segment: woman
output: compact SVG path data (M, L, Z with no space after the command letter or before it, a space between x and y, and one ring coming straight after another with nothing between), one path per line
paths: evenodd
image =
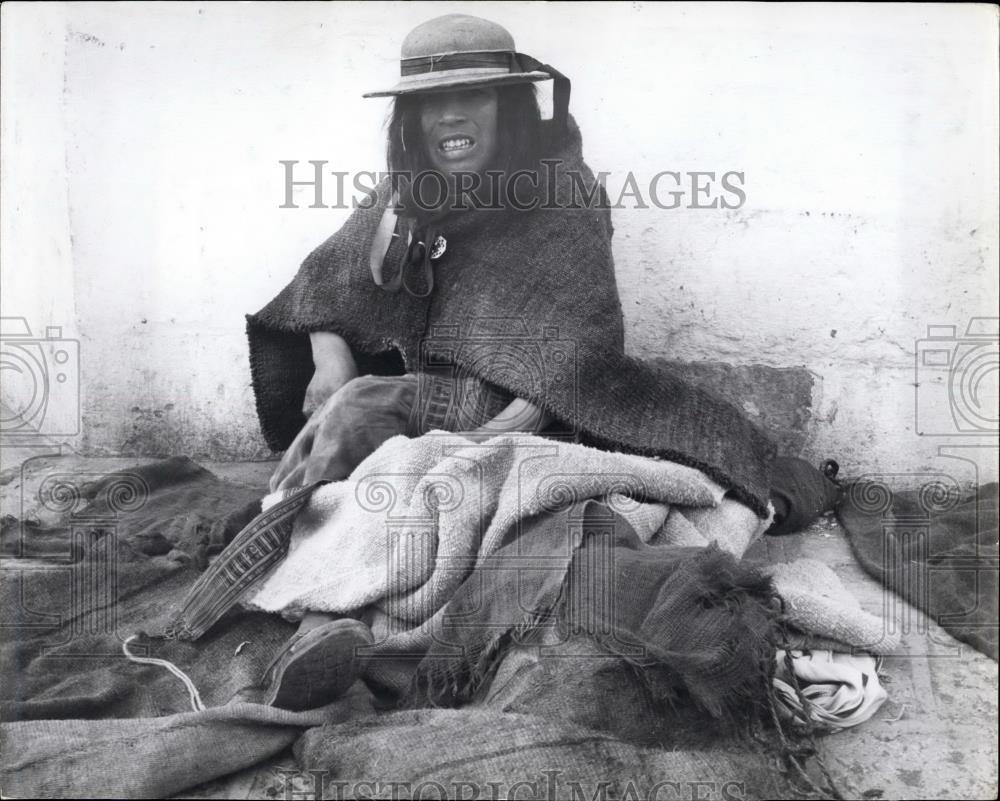
M294 281L262 311L248 318L253 383L262 430L272 449L287 450L270 484L288 496L287 514L297 511L313 482L343 479L387 438L399 434L418 436L437 429L461 431L474 440L512 431L546 431L547 436L568 436L600 447L666 458L701 469L762 517L766 515L771 444L737 410L673 376L625 356L621 309L612 263L610 211L582 156L579 132L568 113L569 81L557 71L517 52L509 32L487 20L453 13L418 26L403 42L399 85L370 95L396 97L388 138L389 166L398 175L383 181L341 229L308 257ZM372 639L361 622L310 614L267 676L270 702L296 710L319 705L347 687L358 674L355 647ZM553 78L554 118L541 121L532 83Z
M479 190L466 193L466 203L489 204L488 171L502 177L519 172L540 173L537 151L542 122L533 89L529 84L490 85L485 83L431 92L426 90L398 96L389 128L388 160L391 173L399 179L403 192L395 197L397 209L386 209L383 215L386 229L394 227L388 244L375 237L374 252L389 244L385 255L374 254L373 280L388 291L427 292L428 272L419 291L410 285L414 256L404 245L404 237L419 243L456 216L462 179ZM473 441L512 431L537 432L552 421L537 405L503 392L473 376L462 376L418 363L414 372L399 378L360 376L350 347L341 335L323 330L309 333L314 372L306 389L303 410L309 420L288 449L271 481L270 490L295 488L319 480L341 480L384 440L396 434L420 434L432 429L463 430ZM443 395L431 381L432 374L449 385L451 403L420 407L414 401ZM385 261L400 261L393 247L404 254L393 279L386 283ZM424 193L440 203L420 203ZM436 179L428 191L429 176Z

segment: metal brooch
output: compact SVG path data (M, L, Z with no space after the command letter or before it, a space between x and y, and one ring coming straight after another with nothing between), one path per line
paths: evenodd
M430 260L438 260L446 251L447 243L446 239L439 234L434 241L433 245L430 252Z

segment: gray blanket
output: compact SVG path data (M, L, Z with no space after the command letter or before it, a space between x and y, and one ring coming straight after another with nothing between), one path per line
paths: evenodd
M195 643L141 638L132 645L134 652L171 661L189 676L209 709L194 713L182 681L161 667L128 662L120 650L126 634L160 627L200 573L199 566L243 524L254 491L226 484L187 460L175 458L129 473L143 502L110 501L122 474L86 491L60 524L33 530L45 547L30 548L30 533L8 521L3 542L8 578L1 586L5 633L1 647L4 722L0 727L0 782L6 795L58 797L163 797L258 763L296 743L300 766L341 781L451 782L534 781L548 768L566 770L557 777L572 796L572 781L586 790L608 780L627 796L651 792L652 780L680 782L680 792L661 787L660 797L687 797L699 782L714 782L716 797L772 797L788 793L773 786L767 754L733 741L734 701L760 683L734 670L727 649L739 645L738 653L754 653L769 615L761 604L768 583L717 552L709 562L727 567L714 590L693 602L709 620L726 621L721 609L750 610L728 618L729 632L717 649L703 642L698 655L707 676L717 676L724 700L718 719L708 714L714 686L687 679L699 666L677 647L655 655L660 667L638 658L635 645L681 644L682 630L660 639L659 613L686 608L698 567L671 549L672 568L690 584L682 591L656 580L658 559L640 543L626 544L617 580L659 589L633 610L625 625L639 641L621 643L592 634L619 630L598 613L579 626L582 612L601 608L574 602L585 595L569 586L558 608L557 626L536 629L538 636L558 636L555 642L510 640L483 663L493 681L457 681L462 709L373 712L370 692L358 684L350 696L322 710L292 715L253 703L252 687L293 629L276 615L233 611ZM576 586L593 584L592 559L581 558L569 573ZM456 594L456 604L468 604L476 595L471 586ZM628 540L628 527L616 524L617 535ZM433 798L433 785L420 792Z

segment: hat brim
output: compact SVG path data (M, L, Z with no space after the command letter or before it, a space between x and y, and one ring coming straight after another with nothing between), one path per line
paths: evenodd
M467 88L477 86L495 86L534 82L551 79L553 77L546 72L533 71L527 72L496 74L498 73L456 75L443 72L429 74L414 77L401 82L391 89L368 92L361 95L366 98L398 96L407 94L440 92L458 88Z

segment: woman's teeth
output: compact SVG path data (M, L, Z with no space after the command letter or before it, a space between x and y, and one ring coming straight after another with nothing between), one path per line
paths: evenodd
M452 152L469 149L473 144L473 140L468 137L452 137L442 141L439 146L443 152Z

